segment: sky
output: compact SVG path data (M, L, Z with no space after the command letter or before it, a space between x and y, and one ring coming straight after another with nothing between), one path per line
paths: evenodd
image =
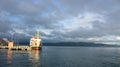
M40 30L41 34L41 39L42 37L43 42L102 42L120 42L120 0L0 0L0 37L2 38L4 37L13 38L16 40L24 41L29 40L31 36L35 35L36 30Z

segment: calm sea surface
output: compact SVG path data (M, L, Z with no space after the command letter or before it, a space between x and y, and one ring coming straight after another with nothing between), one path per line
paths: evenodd
M52 46L44 46L42 50L43 51L13 51L0 49L0 67L120 67L120 48L118 47L68 47Z

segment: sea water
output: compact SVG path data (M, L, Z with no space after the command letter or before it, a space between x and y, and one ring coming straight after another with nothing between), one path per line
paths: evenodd
M118 47L75 47L53 46L43 46L42 50L38 51L33 50L31 51L14 51L2 49L0 49L0 67L120 67L120 48Z

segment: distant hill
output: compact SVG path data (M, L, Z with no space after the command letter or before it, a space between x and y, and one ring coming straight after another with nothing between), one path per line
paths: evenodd
M90 42L62 42L58 43L43 43L44 46L78 46L91 47L120 47L120 45L112 45L102 44Z
M120 45L114 45L110 44L112 45L108 44L110 45L106 44L103 44L90 42L60 42L58 43L43 43L43 46L77 46L90 47L120 47ZM29 42L19 42L19 45L29 45Z

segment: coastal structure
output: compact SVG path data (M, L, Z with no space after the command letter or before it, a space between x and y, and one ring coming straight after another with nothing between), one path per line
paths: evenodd
M0 45L0 49L4 49L15 50L40 50L42 47L42 41L40 37L40 31L37 31L35 36L32 36L31 40L30 38L30 45L28 46L24 45L26 46L18 46L14 45L14 42L8 42L8 43L7 47L6 45Z

